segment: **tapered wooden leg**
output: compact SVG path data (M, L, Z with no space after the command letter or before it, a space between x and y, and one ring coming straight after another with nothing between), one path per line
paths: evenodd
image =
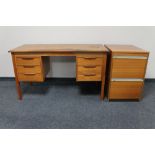
M104 95L105 91L104 93L105 85L105 80L106 66L107 54L105 54L103 58L103 62L102 71L102 77L101 86L101 90L100 99L103 100L104 99Z
M16 87L18 95L19 100L22 100L22 91L21 90L20 83L16 78Z
M103 100L104 98L104 83L102 81L101 86L101 92L100 99Z
M12 59L14 71L16 84L16 89L18 94L18 98L21 100L22 100L22 93L19 80L18 81L18 77L16 67L15 60L15 56L16 55L12 54Z
M30 86L32 86L32 82L30 82Z

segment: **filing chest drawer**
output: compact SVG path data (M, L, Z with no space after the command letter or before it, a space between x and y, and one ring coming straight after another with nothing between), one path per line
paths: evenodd
M145 74L145 68L147 61L147 59L133 59L129 57L129 59L127 58L113 58L112 61L112 66L111 77L114 78L143 78Z
M118 82L112 82L110 83L109 94L109 98L112 99L139 99L141 96L143 86L143 82L132 82L118 81L120 82L116 81Z
M100 65L104 64L103 63L103 58L101 57L89 56L91 57L78 57L77 60L77 65L80 66L84 66L82 65L87 66L92 66L97 65L95 66Z
M28 65L26 66L33 65L41 65L41 58L39 57L32 57L28 56L30 57L23 56L19 56L21 57L16 57L15 62L16 60L16 65Z
M38 73L39 74L28 74L22 73L18 73L18 79L21 81L30 81L34 82L32 81L40 82L44 81L44 79L43 75Z
M41 66L29 66L25 65L27 66L17 66L17 72L20 73L32 74L41 73Z

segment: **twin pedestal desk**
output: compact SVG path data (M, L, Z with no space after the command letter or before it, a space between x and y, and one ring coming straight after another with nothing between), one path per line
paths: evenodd
M49 56L76 56L76 81L81 81L85 82L90 81L101 81L101 87L100 98L103 99L105 95L105 89L109 100L118 99L135 99L139 100L141 98L144 84L144 80L147 64L149 54L150 53L146 51L134 46L130 45L111 45L89 44L30 44L26 45L23 45L14 49L10 50L12 57L16 83L16 86L19 99L22 99L22 93L20 85L20 82L43 82L50 68Z

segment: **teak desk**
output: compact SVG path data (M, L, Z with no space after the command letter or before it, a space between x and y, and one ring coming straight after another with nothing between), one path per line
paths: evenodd
M106 54L107 50L103 45L95 44L30 44L28 45L23 45L14 49L10 50L12 57L13 64L15 76L17 90L19 99L22 99L22 93L21 89L20 84L21 81L32 82L43 82L45 79L45 77L49 70L49 57L52 56L75 56L76 58L76 80L79 81L101 81L101 92L100 96L102 100L104 97L105 74L106 66L107 52Z

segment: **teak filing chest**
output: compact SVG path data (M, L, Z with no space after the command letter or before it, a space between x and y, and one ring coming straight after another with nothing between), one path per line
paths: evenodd
M148 60L149 52L146 51L132 45L105 45L105 47L109 50L110 54L110 63L108 77L108 98L109 100L118 99L137 99L139 100L141 98L144 84L144 79Z

